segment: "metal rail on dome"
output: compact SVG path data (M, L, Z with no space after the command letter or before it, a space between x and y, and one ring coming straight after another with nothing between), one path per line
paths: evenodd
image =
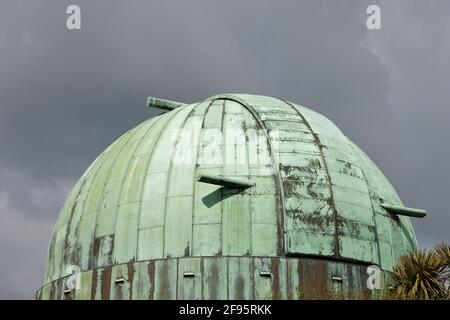
M389 212L394 214L412 217L421 218L425 217L427 215L427 211L422 209L411 208L383 203L379 205Z
M169 100L152 97L148 97L147 100L147 107L161 109L170 111L175 109L181 106L185 105L185 103Z
M220 185L226 187L233 188L246 189L255 186L255 183L252 183L248 181L236 178L217 176L212 175L200 174L198 177L198 181L200 182L212 184L216 185Z

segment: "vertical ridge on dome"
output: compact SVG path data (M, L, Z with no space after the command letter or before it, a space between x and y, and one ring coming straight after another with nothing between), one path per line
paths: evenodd
M334 256L339 259L340 253L340 249L338 233L337 211L336 209L333 191L332 184L332 179L328 168L327 161L325 157L322 149L324 146L321 142L319 136L315 133L313 129L309 123L303 115L294 105L287 101L279 98L276 98L288 105L291 108L297 112L303 122L311 133L314 140L314 143L319 151L327 178L328 182L329 198L329 202L332 212L334 220Z
M221 247L222 255L229 256L241 256L250 255L252 247L251 242L252 234L251 225L250 198L248 192L243 190L239 192L231 188L221 188L222 196L222 245ZM245 120L243 116L244 112L248 112L242 105L230 100L224 100L223 105L222 128L222 158L221 175L227 177L249 177L249 168L247 156L247 145L243 128L245 127Z
M340 253L343 258L352 259L378 264L379 262L378 245L375 222L373 218L373 212L366 180L362 171L357 162L357 158L347 139L338 128L323 116L308 109L303 107L297 106L297 108L301 108L306 118L310 118L309 122L320 138L323 145L323 152L328 164L334 195L334 199L337 215L338 227L336 231L340 245Z
M207 192L218 192L219 188L215 186L210 186L202 184L198 184L195 178L193 184L193 195L191 229L192 227L191 246L191 256L211 255L213 256L218 255L222 252L221 243L221 220L222 204L218 204L205 211L201 196ZM201 122L201 129L198 136L197 145L194 158L195 162L194 176L195 177L201 172L215 170L213 160L211 156L204 153L204 147L209 141L211 137L207 135L208 130L220 129L214 127L214 124L222 123L223 115L223 102L210 101L203 115ZM222 153L220 153L220 161L222 161ZM216 154L214 160L219 157ZM205 165L206 161L209 165Z
M184 108L180 108L171 113L165 113L160 123L157 124L156 128L148 133L150 135L147 139L148 142L144 148L139 152L148 153L147 165L146 163L144 171L142 182L140 185L142 191L139 200L139 207L136 224L136 259L139 260L146 259L148 254L148 250L144 250L146 246L153 250L155 245L151 242L145 246L143 245L146 241L150 240L154 230L147 229L146 226L142 223L146 216L142 214L153 214L146 201L148 199L151 201L162 201L159 199L155 198L155 193L148 189L148 183L151 179L148 174L150 166L153 160L159 142L161 137L168 129L170 123Z
M111 191L108 188L110 180L114 180L119 189L122 181L126 174L126 170L121 170L121 173L115 173L115 170L120 162L127 159L129 152L134 146L130 143L134 140L136 135L152 120L148 120L141 125L137 126L129 135L120 137L117 145L109 151L108 161L103 162L96 172L92 180L92 185L89 192L86 196L85 202L79 218L79 230L77 230L77 240L74 245L76 254L73 258L72 264L79 266L81 270L92 269L96 264L97 257L94 254L94 243L98 214L102 207L106 190ZM108 204L111 205L115 202L111 198Z
M65 205L62 210L61 215L67 217L64 228L68 228L63 236L61 231L66 230L61 227L60 231L55 233L52 242L59 247L53 251L58 255L53 261L49 260L49 264L52 262L59 267L54 266L49 268L49 272L48 277L54 280L71 272L71 265L79 266L78 250L75 250L80 228L79 224L83 213L88 192L91 188L94 180L97 175L99 170L107 159L106 155L119 145L121 141L130 135L136 128L121 136L113 146L111 146L101 154L85 172L79 182L80 189L77 191L75 197L71 199L70 208Z
M392 204L403 205L398 195L392 186L383 174L371 159L355 144L349 140L352 147L357 153L362 167L367 180L373 211L373 215L376 223L379 248L380 252L380 265L387 270L392 270L395 261L406 251L416 250L418 247L417 241L409 218L400 216L395 217L386 212L380 205L382 200Z
M258 128L262 130L262 132L266 138L269 150L269 156L271 159L271 164L275 177L276 177L275 192L277 199L276 203L277 231L277 255L285 255L286 240L284 227L285 225L284 221L286 213L285 208L284 190L280 171L278 163L275 157L274 148L269 132L270 128L267 128L260 116L260 112L256 109L254 102L264 103L264 102L268 97L257 96L241 94L219 94L206 99L209 100L229 100L237 102L247 109L258 123Z
M168 114L170 119L161 131L156 139L145 175L145 183L140 211L139 224L139 246L139 260L145 257L155 259L164 257L164 227L166 188L168 182L167 178L169 173L170 163L175 145L174 134L180 129L180 125L193 107L193 105L179 108ZM151 240L152 244L144 248L144 241Z
M164 206L163 251L163 257L180 256L190 256L192 251L192 216L194 192L192 183L195 181L195 160L193 156L197 147L195 143L202 127L199 118L203 118L203 114L210 103L202 102L187 107L185 116L178 126L176 136L174 136L174 146L170 151L171 157L169 161L168 172L166 179Z
M180 109L172 114L165 114L155 126L155 127L148 131L145 138L140 144L136 153L141 154L148 154L147 162L143 170L144 174L140 173L143 177L140 185L139 210L137 221L138 227L137 226L136 259L138 260L142 260L146 259L144 248L149 247L149 245L145 245L145 242L152 243L151 238L148 237L148 230L142 229L141 220L143 211L149 211L148 207L144 206L144 200L146 197L146 187L148 183L147 179L148 179L147 173L149 169L150 162L155 150L156 145L159 138L163 132L168 122L181 109Z
M124 167L125 177L120 180L120 188L118 188L117 207L114 211L114 223L113 234L103 235L106 237L113 237L114 241L110 238L101 238L104 239L111 239L111 243L99 241L95 242L95 234L94 237L94 245L98 255L107 256L107 263L124 263L136 260L137 253L138 231L138 219L139 219L141 191L138 187L142 185L142 180L146 177L141 174L143 169L149 161L149 155L145 153L137 155L136 153L147 134L152 131L156 123L162 121L163 117L159 117L154 119L138 133L136 133L133 142L134 142L126 159L124 159ZM110 253L111 245L114 249L111 255Z

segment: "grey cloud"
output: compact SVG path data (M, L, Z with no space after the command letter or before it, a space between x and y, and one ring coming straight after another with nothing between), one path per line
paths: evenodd
M43 269L49 241L49 237L56 217L51 213L61 207L64 198L72 182L55 179L43 180L25 176L21 171L7 170L0 168L0 211L2 222L0 226L0 254L2 263L0 277L1 298L32 298L33 292L43 281Z

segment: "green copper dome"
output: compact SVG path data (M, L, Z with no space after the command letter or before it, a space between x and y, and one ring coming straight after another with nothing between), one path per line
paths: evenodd
M49 284L70 274L70 265L79 266L81 272L123 264L164 259L198 257L299 257L318 258L364 265L377 264L383 270L390 271L398 258L406 252L417 248L417 242L409 218L388 212L383 205L401 207L402 203L394 189L375 164L328 119L312 110L278 98L239 94L216 95L199 103L180 106L166 113L148 120L127 132L100 154L76 184L65 202L55 226L47 263L45 283Z

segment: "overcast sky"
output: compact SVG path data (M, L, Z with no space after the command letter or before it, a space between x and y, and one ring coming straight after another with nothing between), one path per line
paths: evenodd
M240 92L280 96L318 111L329 118L376 162L395 187L406 205L430 210L429 217L413 222L421 247L430 247L441 241L450 242L450 212L446 204L449 200L450 110L450 1L342 1L184 0L121 1L1 0L0 8L0 298L31 298L35 290L42 285L46 255L52 228L67 193L93 159L122 133L157 113L146 109L145 100L148 95L189 102L194 102L221 92ZM69 31L66 27L66 8L70 3L81 6L81 30ZM366 9L369 4L380 4L382 30L368 30L366 26Z

